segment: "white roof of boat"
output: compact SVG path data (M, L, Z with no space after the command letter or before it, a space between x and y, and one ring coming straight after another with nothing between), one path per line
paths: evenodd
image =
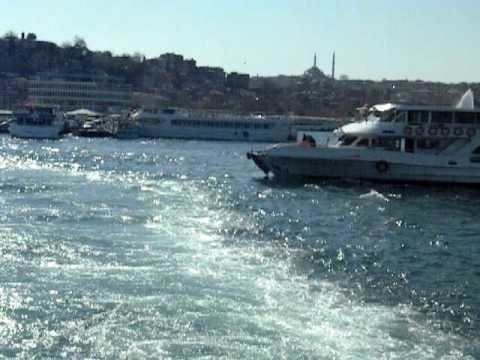
M388 111L392 109L403 110L429 111L440 111L463 112L480 112L480 108L468 109L458 108L454 106L446 106L424 105L410 105L404 104L387 103L383 104L377 104L372 106L371 110L375 110L383 112L384 111Z
M9 115L13 115L13 112L9 110L0 110L0 115L4 115L2 116Z
M78 110L71 111L66 113L66 115L70 115L75 116L75 115L86 116L96 116L100 115L100 114L90 110L86 109L76 109Z

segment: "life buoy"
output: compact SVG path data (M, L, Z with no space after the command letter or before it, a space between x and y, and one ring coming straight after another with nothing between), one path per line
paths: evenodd
M440 129L442 136L448 136L450 133L450 128L446 127L443 127Z
M453 133L455 136L462 136L463 134L463 128L459 127L455 127L457 128L454 128Z
M389 167L389 164L385 161L378 161L375 166L377 171L382 174L388 171Z
M468 128L466 131L466 135L469 137L471 137L475 136L476 132L476 129L472 128Z
M422 127L417 127L415 130L415 134L418 136L423 136L424 132L424 128Z
M407 126L406 128L405 126L404 133L407 136L411 136L413 132L413 131L412 127Z
M428 130L428 134L431 136L437 136L438 130L438 128L434 127L430 127Z

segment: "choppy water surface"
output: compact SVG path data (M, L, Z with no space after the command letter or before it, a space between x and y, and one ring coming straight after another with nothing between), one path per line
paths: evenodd
M244 156L250 144L162 140L146 141L88 140L68 137L60 141L26 141L0 136L0 354L7 357L100 358L224 358L407 359L480 359L480 190L460 188L395 187L370 184L320 183L311 185L277 184L262 179L262 174Z

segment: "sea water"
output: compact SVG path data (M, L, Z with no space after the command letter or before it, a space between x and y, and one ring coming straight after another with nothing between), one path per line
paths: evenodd
M480 359L480 190L462 187L393 186L356 182L278 183L263 178L263 174L244 155L252 148L263 148L261 144L167 140L145 140L127 141L66 137L59 141L30 141L1 136L0 141L0 354L5 357L28 358L116 358L341 359Z

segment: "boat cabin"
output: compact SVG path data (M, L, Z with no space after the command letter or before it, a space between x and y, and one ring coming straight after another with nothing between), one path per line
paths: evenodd
M364 120L346 125L337 131L338 141L334 146L339 147L374 148L380 148L384 150L406 152L439 153L452 148L459 149L472 141L475 136L480 133L480 109L473 109L467 110L448 107L429 107L386 104L381 104L371 108Z
M14 112L15 122L19 125L26 125L33 126L31 125L43 126L47 126L52 125L56 117L56 109L52 107L39 107L24 109Z

